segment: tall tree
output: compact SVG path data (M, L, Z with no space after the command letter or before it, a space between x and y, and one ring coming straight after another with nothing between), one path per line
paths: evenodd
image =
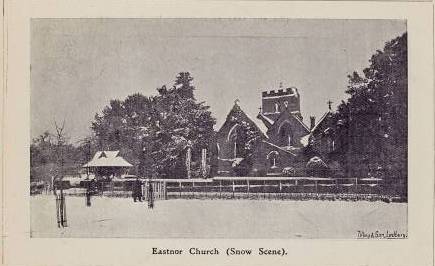
M200 157L200 152L202 148L207 148L214 135L213 127L215 120L212 116L208 106L203 102L198 102L195 100L194 93L195 88L192 84L193 79L188 72L183 72L178 75L173 87L168 89L164 86L158 90L159 96L154 98L156 118L156 124L158 128L154 141L153 150L153 157L156 162L163 162L156 165L160 174L168 176L183 176L184 162L186 149L190 147L194 159Z
M135 173L148 176L157 174L173 177L182 177L184 168L183 163L186 148L191 147L194 157L200 153L200 149L208 147L214 133L213 128L216 120L212 117L208 106L195 100L194 93L193 79L188 72L182 72L177 77L173 86L168 89L165 85L157 89L159 95L148 97L138 94L129 95L124 101L113 100L103 109L102 114L97 114L91 127L93 131L101 149L114 149L121 150L124 155L130 162L137 166Z
M150 134L152 117L151 119L152 104L151 99L138 93L129 95L125 100L111 100L108 106L104 108L101 114L96 114L91 126L95 136L95 141L97 146L97 150L120 150L123 156L134 165L138 166L140 157L142 152L142 144ZM140 171L137 167L134 171Z
M339 106L335 118L342 126L338 130L347 150L346 156L343 160L349 174L364 175L372 175L381 173L386 178L400 182L407 179L407 132L408 128L407 119L407 34L404 34L386 43L383 50L378 50L371 58L369 67L365 68L362 74L356 72L348 76L349 84L346 92L351 96Z

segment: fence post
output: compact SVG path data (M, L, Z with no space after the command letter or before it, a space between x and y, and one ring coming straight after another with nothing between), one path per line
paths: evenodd
M192 183L192 198L195 198L195 184L193 180Z
M205 193L205 198L207 198L209 186L208 187L208 183L205 183L205 186L203 186Z
M62 195L63 203L63 227L67 227L67 221L66 206L66 199L64 195Z
M266 180L264 180L263 183L263 189L262 187L263 193L263 197L266 198L266 194L265 190L266 186Z
M55 196L56 204L56 208L57 224L60 229L60 207L59 209L60 203L59 197L56 193Z
M162 182L158 182L158 198L161 199L163 198L162 189Z
M160 181L158 187L159 195L159 199L162 199L162 184Z
M355 179L355 192L357 195L358 191L358 181L356 177Z
M159 198L162 199L163 199L163 183L161 182L159 182L159 196L160 194Z

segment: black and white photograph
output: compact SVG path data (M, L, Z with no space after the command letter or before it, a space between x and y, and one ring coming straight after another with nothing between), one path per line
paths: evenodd
M30 22L30 226L30 238L119 238L168 239L186 238L267 239L363 239L399 241L408 237L408 42L407 19L201 18L31 18Z

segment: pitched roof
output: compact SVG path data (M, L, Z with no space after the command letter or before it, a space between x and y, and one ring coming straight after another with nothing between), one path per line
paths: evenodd
M290 154L294 156L296 156L295 154L290 151L276 145L266 141L263 141L263 143L267 144L286 153Z
M300 123L303 127L309 131L311 130L307 127L307 126L299 117L295 115L291 112L289 113L295 118L296 118L297 121L300 122Z
M267 127L268 130L273 125L274 121L266 116L262 113L260 112L257 116L258 119L262 121L261 122Z
M220 132L222 129L228 121L228 118L232 112L239 111L259 130L265 138L268 138L267 134L268 128L262 123L253 119L247 114L243 111L243 107L241 105L239 100L236 100L233 106L228 115L226 120L219 130Z
M321 117L319 121L311 130L311 132L314 132L318 127L331 113L329 110L328 112L327 112Z
M119 151L97 151L91 161L82 166L85 167L132 167L133 165L126 161L123 157L119 156Z
M281 112L277 118L275 120L271 128L271 129L277 125L278 125L277 122L278 121L285 115L288 115L296 120L306 131L308 134L310 131L310 130L300 118L292 112L288 111L290 110L286 108L285 110Z
M252 121L257 127L266 138L268 138L268 137L267 133L268 129L261 121L257 122L254 120L253 120L249 117Z

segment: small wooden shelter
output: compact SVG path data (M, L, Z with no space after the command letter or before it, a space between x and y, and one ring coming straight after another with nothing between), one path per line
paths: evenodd
M93 173L97 177L105 177L107 178L120 177L128 172L128 169L134 165L131 164L119 155L119 151L98 151L91 160L87 163L82 166L87 169L89 173Z

